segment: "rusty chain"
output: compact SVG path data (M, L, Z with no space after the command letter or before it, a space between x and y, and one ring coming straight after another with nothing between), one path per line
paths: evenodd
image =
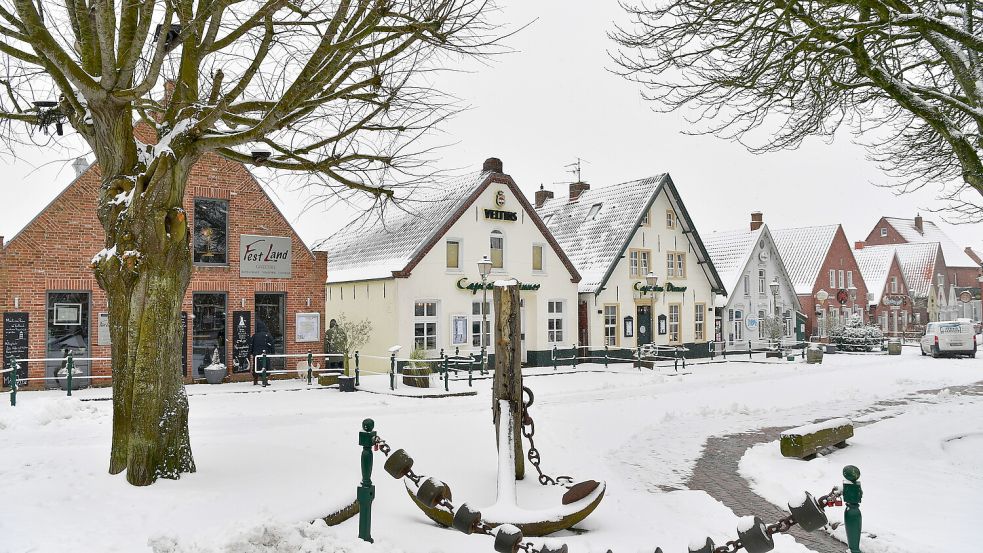
M534 402L534 394L530 388L523 386L522 389L523 394L528 394L528 401L522 400L522 407L521 434L529 441L529 448L527 454L527 458L536 470L538 474L538 480L541 485L560 485L568 488L575 482L572 477L564 475L560 475L554 478L544 473L540 467L541 459L541 455L535 445L534 439L535 431L535 423L529 412L529 408Z

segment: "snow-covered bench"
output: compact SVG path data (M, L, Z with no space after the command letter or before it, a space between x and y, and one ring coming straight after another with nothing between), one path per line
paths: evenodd
M780 449L783 456L804 459L813 458L820 449L831 446L846 447L846 440L854 435L852 422L845 418L836 418L821 422L790 429L782 432L780 442Z

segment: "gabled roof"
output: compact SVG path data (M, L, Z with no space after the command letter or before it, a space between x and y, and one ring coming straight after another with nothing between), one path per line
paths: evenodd
M909 243L938 243L942 248L948 267L979 267L979 264L966 254L965 249L959 246L932 221L922 219L922 232L919 232L915 225L915 219L885 217L884 219Z
M730 231L714 232L708 235L705 242L707 249L728 293L733 295L756 244L765 231L765 227L763 224L759 229L752 231L748 229Z
M867 246L853 252L863 279L867 286L868 292L873 295L869 303L874 304L880 303L892 264L896 258L896 245L880 245L878 246Z
M573 282L579 282L580 278L578 272L512 179L507 175L490 171L480 171L413 191L411 196L397 203L386 203L380 212L356 218L319 245L316 249L328 252L328 283L344 282L409 276L413 269L490 184L495 183L507 186L533 222L537 226L569 272Z
M624 183L589 189L581 193L575 202L564 197L549 199L537 210L560 245L568 254L582 277L579 287L581 293L598 293L603 289L615 267L624 254L642 219L660 193L665 190L670 203L677 214L679 224L693 246L693 250L705 272L713 290L718 293L726 294L723 284L669 175L663 174Z
M821 226L805 227L786 229L776 229L771 231L781 256L798 295L811 295L820 271L839 228L838 224Z
M909 292L912 297L927 297L937 271L936 265L941 247L939 243L911 243L894 245Z

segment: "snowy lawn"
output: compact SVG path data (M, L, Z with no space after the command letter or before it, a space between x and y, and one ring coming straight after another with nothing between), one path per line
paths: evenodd
M842 481L841 469L851 463L861 468L863 531L877 537L862 536L862 548L865 553L893 553L898 552L943 553L966 550L967 544L977 542L983 509L983 476L979 473L983 456L983 397L956 397L945 390L908 408L901 415L856 429L848 447L807 462L780 457L778 442L761 444L750 449L741 460L740 471L757 493L775 504L784 506L793 495L803 489L818 490L830 482ZM827 509L831 521L842 522L844 509ZM834 531L834 536L846 542L843 526Z
M490 537L468 536L434 526L411 502L401 484L384 473L378 454L374 479L378 488L373 515L374 547L356 542L356 519L334 528L304 524L353 499L359 476L357 433L363 417L375 418L378 432L395 448L404 447L415 459L417 473L439 477L452 487L455 504L491 505L495 502L496 452L490 413L490 380L477 380L477 396L427 399L339 391L278 382L264 390L240 384L190 386L191 440L199 472L144 488L129 487L122 476L106 475L111 426L110 401L80 401L80 397L109 397L106 390L86 391L69 400L59 392L19 393L17 408L10 408L4 395L0 403L0 552L120 551L192 552L403 551L409 553L493 551ZM737 516L704 492L684 487L708 437L774 426L791 426L852 413L880 400L906 397L915 391L983 381L983 360L932 360L907 347L903 356L827 355L822 366L783 362L688 365L685 375L674 376L671 369L641 370L622 367L604 373L601 365L580 365L582 372L531 377L525 381L535 392L536 439L546 472L607 481L607 494L598 509L579 526L585 533L552 536L570 545L571 553L652 551L657 544L670 553L710 535L718 544L736 537ZM903 490L917 478L902 475L900 457L894 472L866 459L855 460L864 472L866 521L876 519L881 485ZM558 505L562 490L543 490L531 476L519 484L519 503L530 509ZM792 488L824 493L839 480L837 459L828 474L817 474L811 463L799 463L803 479ZM896 535L897 552L919 552L941 532L913 526L919 535ZM933 500L930 507L944 517L983 515L979 502L969 507ZM971 436L937 448L935 457L960 458L980 440ZM952 487L916 497L925 500L961 493L957 484L930 471L918 477ZM778 537L778 553L808 552L788 536ZM966 430L935 426L934 444ZM371 387L387 387L388 375L365 377ZM861 428L853 446L842 452L861 451ZM893 516L903 506L883 507Z

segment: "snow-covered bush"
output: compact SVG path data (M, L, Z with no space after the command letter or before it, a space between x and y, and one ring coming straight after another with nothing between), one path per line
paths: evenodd
M830 334L830 342L835 344L840 351L871 351L883 343L883 334L880 328L876 326L863 324L859 316L854 315L845 325L834 328Z

